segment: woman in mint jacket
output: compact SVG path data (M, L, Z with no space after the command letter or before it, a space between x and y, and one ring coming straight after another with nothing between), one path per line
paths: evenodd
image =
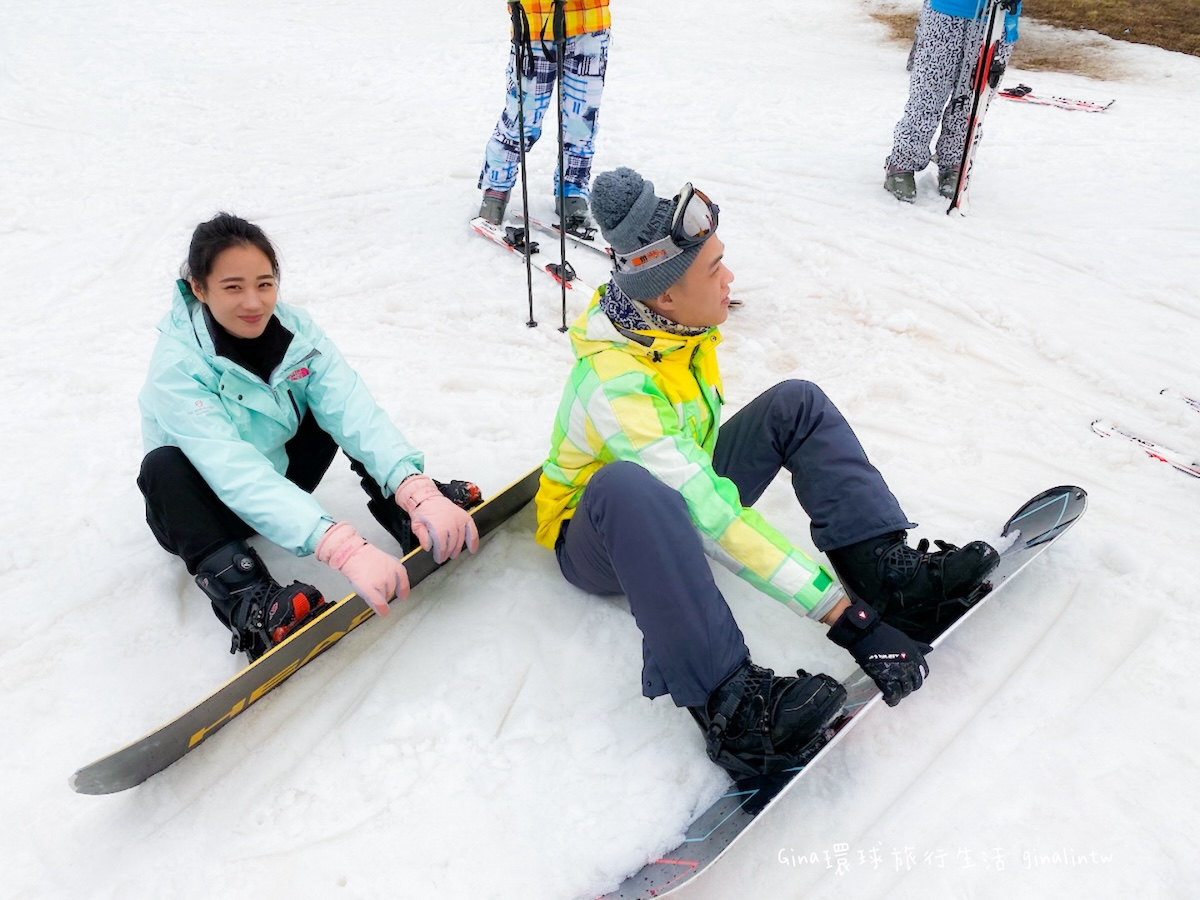
M465 544L473 553L479 541L472 518L425 475L423 454L412 446L378 406L358 376L307 313L277 301L279 270L275 249L259 227L224 212L195 228L182 278L175 283L171 310L164 318L140 401L145 452L138 483L146 501L147 523L163 547L181 558L211 601L215 614L233 633L231 652L244 651L254 660L326 604L314 586L295 582L284 589L274 580L246 539L256 532L296 555L312 555L344 574L361 597L383 616L392 596L407 597L407 576L400 560L366 542L348 522L337 523L311 495L340 448L344 449L370 498L369 509L400 543L402 556L419 541L440 561L457 556Z

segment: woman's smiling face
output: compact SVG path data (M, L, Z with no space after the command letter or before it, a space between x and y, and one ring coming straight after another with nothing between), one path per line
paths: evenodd
M203 286L192 280L191 285L193 292L199 300L207 305L214 319L231 335L241 338L255 338L262 335L274 311L277 301L277 281L271 262L261 250L252 245L235 245L219 253Z

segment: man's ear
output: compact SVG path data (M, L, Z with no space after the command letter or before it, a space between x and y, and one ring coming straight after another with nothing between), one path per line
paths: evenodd
M669 289L651 300L644 301L647 306L657 313L664 314L668 311L673 309L674 305L673 297L672 299Z

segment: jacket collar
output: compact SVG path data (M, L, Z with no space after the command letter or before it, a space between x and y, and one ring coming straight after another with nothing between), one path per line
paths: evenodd
M571 327L570 336L577 359L608 349L618 349L631 354L650 358L657 362L685 350L683 357L689 360L697 347L705 346L714 349L722 340L719 330L715 326L695 335L683 336L657 330L631 328L613 322L602 307L602 299L609 285L605 285L598 289L590 305Z

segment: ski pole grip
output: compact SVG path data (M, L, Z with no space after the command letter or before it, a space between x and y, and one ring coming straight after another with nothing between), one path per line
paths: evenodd
M511 37L513 45L519 45L522 37L522 24L521 19L523 15L523 9L520 4L519 0L509 0L508 6L509 6L512 28Z
M532 51L531 34L528 18L520 0L509 0L508 6L510 10L512 39L518 76L522 78L531 78L534 74L533 64L531 59Z
M512 28L512 43L517 46L528 46L530 42L530 30L527 16L519 0L509 0L509 4Z
M565 45L566 37L565 33L566 29L565 12L566 0L553 0L552 19L552 24L553 40L556 46L561 48Z

